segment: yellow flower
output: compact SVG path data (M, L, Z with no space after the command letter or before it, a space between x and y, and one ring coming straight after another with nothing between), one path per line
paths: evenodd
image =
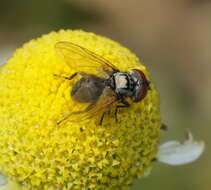
M141 102L132 104L130 108L122 109L119 113L117 122L109 116L105 117L105 124L101 126L95 124L94 119L92 119L87 123L70 123L68 120L61 125L55 123L71 110L70 91L70 85L68 80L57 78L52 75L57 74L69 76L76 71L71 70L65 62L59 58L55 51L55 44L60 41L68 41L82 46L98 54L107 59L122 71L128 71L132 68L136 68L142 70L151 82L151 77L146 69L134 54L124 47L117 43L107 38L90 33L78 30L63 30L48 34L27 43L21 48L17 50L7 64L2 67L0 73L0 171L11 180L20 184L25 189L39 189L48 190L61 189L65 190L70 189L78 190L119 189L125 189L137 179L142 177L151 170L151 162L155 158L159 142L160 124L159 96L152 81L150 84L151 89L146 96Z

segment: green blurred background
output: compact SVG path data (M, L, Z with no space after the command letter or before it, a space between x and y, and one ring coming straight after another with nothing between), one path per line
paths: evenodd
M133 186L133 190L143 189L148 190L211 190L211 184L211 154L210 146L211 142L211 120L210 116L211 108L211 16L211 1L207 0L94 0L4 0L0 0L0 64L5 63L15 49L28 40L38 37L42 34L47 33L53 30L66 29L82 29L106 36L121 43L129 48L136 53L149 69L160 92L161 96L161 108L163 121L169 126L168 132L162 132L161 142L168 140L179 139L183 139L186 128L189 128L197 139L203 139L206 143L206 150L200 159L193 163L185 166L173 167L158 163L154 163L154 167L150 176L144 179L140 180Z

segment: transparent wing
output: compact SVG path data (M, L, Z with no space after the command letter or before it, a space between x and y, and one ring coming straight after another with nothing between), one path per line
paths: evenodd
M94 117L100 116L104 113L111 109L111 107L115 107L119 102L119 100L117 100L116 94L108 87L106 87L103 92L98 101L89 105L83 110L79 110L71 112L59 121L58 120L57 124L60 124L65 121L76 122L78 122L90 119Z
M82 72L85 74L93 74L101 78L105 78L109 77L112 73L120 71L116 67L107 60L96 54L76 44L69 42L64 41L56 43L55 48L57 53L74 72L74 73L70 73L70 76L75 73L76 72ZM59 124L67 120L73 122L86 120L103 113L113 105L117 102L115 93L111 89L105 88L102 94L96 103L85 104L72 100L71 112L64 114L63 113L64 117L60 119L57 123ZM77 81L78 77L71 79L70 84L70 91L72 91L72 88ZM68 78L67 76L62 78Z
M107 74L105 75L110 75L114 72L119 70L112 64L107 60L100 56L90 51L89 50L71 42L61 41L62 42L58 42L55 46L56 51L64 60L67 65L74 70L85 72L92 74L99 74L100 76Z
M117 100L116 94L108 87L106 87L103 92L99 99L96 103L91 109L86 112L84 112L83 117L85 119L89 119L99 114L101 114L111 109L111 107L115 107L119 102L119 100Z

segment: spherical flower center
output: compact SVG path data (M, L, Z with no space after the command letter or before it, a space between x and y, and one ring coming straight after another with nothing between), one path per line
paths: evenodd
M132 103L130 107L118 110L118 123L112 113L106 115L102 126L100 126L95 123L97 116L83 122L71 122L67 120L59 126L57 122L69 113L76 107L80 110L86 107L86 103L76 105L70 94L72 85L79 80L78 76L72 80L66 80L55 76L55 74L63 76L70 76L74 73L79 71L77 65L84 61L74 63L74 68L70 68L67 63L58 56L55 50L55 44L61 41L71 42L79 45L99 55L108 60L123 72L128 72L133 68L142 70L147 77L151 82L151 77L146 69L134 54L124 47L117 43L107 38L82 31L62 30L58 32L53 32L35 40L30 41L16 51L7 63L1 68L0 73L0 167L3 174L13 181L20 184L27 189L41 189L45 190L54 189L72 189L76 190L87 189L93 190L102 189L122 189L133 183L134 179L143 177L146 172L150 171L152 161L155 157L159 140L160 128L160 121L159 98L158 93L153 83L150 84L151 89L143 100L137 103ZM121 78L118 82L119 86L125 86L125 80Z

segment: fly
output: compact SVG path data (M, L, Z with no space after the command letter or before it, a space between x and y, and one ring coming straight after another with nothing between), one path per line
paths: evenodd
M101 114L101 118L99 124L102 125L103 119L106 113L113 107L115 108L115 116L117 119L117 109L124 107L129 107L128 98L134 102L138 102L142 100L147 94L148 90L150 89L149 82L146 78L145 74L141 70L137 69L133 69L128 72L123 72L121 71L111 63L109 61L85 48L73 43L64 41L65 42L58 42L55 46L56 51L63 59L67 65L71 68L77 68L78 71L74 73L70 76L62 76L55 74L55 76L61 77L68 80L72 80L76 78L74 77L80 76L80 79L79 79L71 85L70 95L74 102L77 104L89 103L87 107L81 110L73 110L63 118L56 123L59 124L68 119L72 121L77 121L89 119L97 115ZM72 119L76 117L78 119Z

